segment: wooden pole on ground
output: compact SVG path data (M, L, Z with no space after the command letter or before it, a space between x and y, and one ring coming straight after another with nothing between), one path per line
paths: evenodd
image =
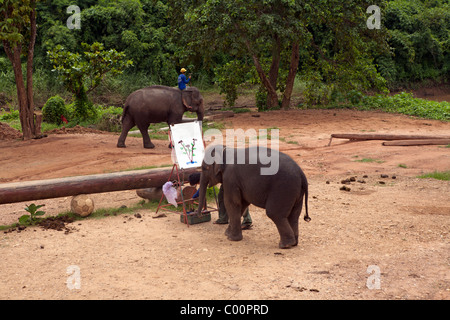
M450 139L424 139L422 140L403 140L393 141L383 142L382 146L410 146L431 145L450 145Z
M119 191L140 189L154 187L161 187L167 182L170 177L171 170L163 169L152 169L150 170L141 170L103 174L54 179L0 184L0 204L14 203L35 200L49 199L70 196L75 196L81 194L90 194ZM181 178L183 182L188 181L189 174L200 171L197 168L182 170Z
M387 141L400 140L414 140L437 139L450 139L450 136L444 136L410 135L386 134L358 134L352 133L350 134L332 134L330 139L329 146L330 146L333 138L344 139L355 140L359 141L374 140L383 140Z

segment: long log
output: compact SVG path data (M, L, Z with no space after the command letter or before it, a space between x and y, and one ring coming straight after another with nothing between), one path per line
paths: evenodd
M175 170L171 176L172 169L152 169L150 170L142 170L113 173L82 176L54 179L0 184L0 204L14 203L35 200L49 199L84 194L90 194L119 191L140 189L154 187L161 187L170 177L172 181L177 179ZM199 169L193 168L180 171L180 180L187 181L190 174L199 171Z
M344 139L364 141L369 140L383 140L387 141L402 140L413 140L436 139L450 139L450 136L441 136L419 135L409 135L387 134L361 134L352 133L348 134L331 134L329 145L331 144L333 138Z
M450 139L450 136L441 136L419 135L408 135L386 134L332 134L331 137L334 138L346 139L357 140L385 140L389 141L394 140L409 140L430 139Z
M425 139L421 140L403 140L391 141L383 142L382 145L385 146L410 146L431 145L450 145L450 139Z

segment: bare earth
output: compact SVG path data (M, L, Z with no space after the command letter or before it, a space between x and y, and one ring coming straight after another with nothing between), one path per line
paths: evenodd
M280 128L280 150L289 154L298 162L308 177L310 186L309 213L312 219L309 224L301 220L299 246L289 250L279 250L277 229L261 209L250 206L254 229L245 232L241 242L229 242L224 235L225 226L210 222L191 226L180 223L178 215L170 214L164 218L152 219L153 212L147 210L135 211L143 216L137 219L133 214L113 216L102 219L88 219L67 225L74 230L69 233L30 227L21 232L0 233L0 299L288 299L450 299L450 248L449 244L450 182L415 178L421 173L450 170L450 149L443 146L391 147L382 146L381 141L351 142L336 139L327 147L331 133L380 133L450 135L450 124L438 121L412 119L407 116L345 110L293 110L265 113L244 113L225 120L227 128L257 129ZM109 172L152 165L168 165L172 164L167 141L154 141L156 149L144 150L140 138L127 138L127 149L116 149L117 135L88 133L84 134L52 134L43 139L30 141L0 140L0 183L34 180ZM97 208L130 206L141 200L134 191L92 195ZM25 203L0 205L0 225L14 223L24 212ZM52 215L69 210L70 198L35 201L44 204L47 213ZM67 282L71 275L67 273L69 266L78 266L81 278L81 289L69 289ZM353 176L366 182L351 182L349 192L340 190L342 180ZM380 280L379 289L373 287L378 271ZM379 160L375 162L356 162L365 158ZM212 222L218 217L213 213Z

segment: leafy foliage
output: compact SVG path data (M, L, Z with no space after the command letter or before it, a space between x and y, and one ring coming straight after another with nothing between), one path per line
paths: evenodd
M372 96L363 96L360 101L356 106L361 110L370 110L374 109L394 113L401 113L418 117L439 120L450 121L450 102L439 102L416 98L414 98L412 94L402 92L402 93L391 96L382 95L380 94Z
M20 115L18 110L11 110L11 112L0 115L0 120L3 121L10 121L19 119L19 117ZM0 111L4 111L3 107Z
M54 70L64 83L67 89L74 94L75 100L75 117L82 120L88 118L93 111L92 106L88 99L87 94L99 86L107 73L114 75L121 74L125 68L133 64L131 60L125 60L125 54L117 51L113 49L109 50L104 50L103 44L95 42L94 44L90 45L82 43L84 50L83 54L69 52L59 45L53 50L48 52L48 56L54 65Z
M38 221L38 217L43 215L46 213L43 211L37 211L42 207L46 205L35 205L33 202L32 204L27 206L25 209L29 214L30 215L22 215L19 219L19 224L24 225L30 225Z
M384 16L384 24L388 30L389 38L389 44L392 49L392 55L382 55L377 59L378 67L382 76L388 80L390 84L422 81L426 79L432 79L437 80L450 78L450 5L448 1L439 0L431 1L407 0L396 0L388 2Z
M26 0L17 1L7 0L0 0L0 18L0 38L3 42L3 44L8 43L8 46L13 47L23 44L26 40L25 34L29 27L26 25L31 23L30 16L36 1Z
M248 65L243 64L240 60L232 60L219 67L215 70L217 83L220 89L220 93L226 95L225 104L224 102L225 107L233 107L238 97L238 86L248 80L248 75L251 69L252 68Z
M188 30L182 38L193 55L203 55L205 66L208 62L217 58L217 52L227 52L228 58L224 65L241 61L251 60L260 82L267 92L267 104L269 108L278 107L277 89L284 95L281 103L284 107L288 107L295 75L299 66L300 72L307 80L307 101L314 104L311 91L315 90L319 83L324 83L342 91L353 89L385 89L384 79L379 75L373 63L374 54L387 50L383 31L375 33L367 31L365 10L370 5L369 1L338 1L330 0L316 1L258 0L244 1L240 0L220 1L203 0L187 5L185 19L180 22L178 28L185 30L187 24ZM238 84L241 77L237 76L229 85ZM220 72L228 72L227 68L215 68ZM385 1L380 1L380 6L384 5Z
M44 121L55 124L62 124L62 116L67 117L68 114L65 106L65 102L63 98L58 95L57 95L48 99L42 110Z
M92 84L101 83L94 77L80 76L89 74L87 61L96 61L100 56L86 48L82 43L102 43L105 53L111 49L126 55L133 63L122 70L124 74L108 77L108 89L124 97L135 89L152 84L176 85L177 73L181 66L189 68L195 86L216 84L225 96L227 107L234 104L243 87L250 85L259 88L257 94L258 106L261 110L288 106L295 74L302 84L305 105L338 104L344 101L361 99L358 95L368 91L387 92L387 88L395 88L430 79L443 83L450 79L450 6L448 0L382 0L375 2L367 0L263 0L111 0L39 0L0 0L0 38L11 43L22 43L22 64L27 56L27 37L30 33L30 13L36 3L38 32L35 51L35 68L42 79L40 88L49 88L42 98L42 104L51 96L63 93L55 73L61 74L61 78L72 78L69 82L63 80L66 87L76 98L74 108L79 119L94 115L95 111L87 98ZM374 3L381 8L382 30L369 30L365 24L369 16L365 10ZM2 56L3 40L0 44L0 61L1 87L9 95L13 96L12 71L7 78L1 71L5 68L11 69L11 64ZM73 3L81 8L81 30L71 30L65 25L69 15L66 10ZM72 61L55 72L51 72L55 65L47 55L48 51L57 53L60 45L67 54L62 60ZM85 52L98 57L87 57Z
M122 127L121 126L121 118L123 110L122 108L113 107L109 107L100 111L101 115L98 123L97 124L97 129L105 131L114 132L120 132Z

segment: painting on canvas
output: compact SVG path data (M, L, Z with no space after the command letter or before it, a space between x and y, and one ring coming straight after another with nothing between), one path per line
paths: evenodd
M183 123L170 126L173 148L178 166L182 169L200 167L204 156L204 148L201 125L203 125L198 121L195 122Z

